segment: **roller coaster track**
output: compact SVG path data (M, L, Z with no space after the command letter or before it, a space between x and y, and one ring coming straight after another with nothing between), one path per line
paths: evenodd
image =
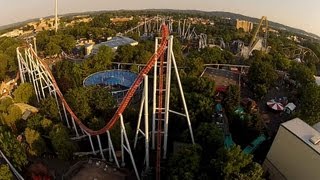
M157 61L161 59L160 63L162 64L161 68L163 68L163 61L165 52L167 48L169 35L169 31L167 26L164 23L161 27L162 33L161 40L156 51L151 57L147 63L142 69L134 82L121 102L118 108L111 119L112 120L107 121L105 126L99 130L93 130L86 126L76 115L68 104L59 88L57 83L48 65L41 60L30 45L17 48L17 54L20 72L21 80L23 83L27 80L32 81L38 100L42 99L46 97L45 89L49 90L50 95L54 97L58 106L61 119L63 119L61 113L64 112L65 117L68 127L70 127L67 113L71 116L73 127L76 133L78 139L84 137L89 137L91 147L94 155L97 152L94 147L91 137L96 136L97 138L102 159L106 159L104 157L103 150L99 135L107 134L108 138L109 160L114 159L119 168L119 165L112 143L109 130L112 129L116 122L120 121L121 131L121 138L122 164L124 167L124 150L129 153L137 178L140 179L135 164L123 121L122 113L125 111L133 96L143 81L146 74L147 75L157 62ZM78 125L83 134L82 136L79 136L78 129L76 125ZM160 77L159 85L163 83L164 79ZM25 49L25 54L21 53L19 49ZM158 76L163 76L161 71ZM156 135L161 137L161 132ZM159 100L159 108L162 104ZM159 93L160 99L163 99ZM60 108L61 104L63 112ZM161 146L161 142L157 143ZM161 163L157 161L157 165Z
M148 74L158 59L159 56L163 54L166 48L167 42L167 38L169 34L167 27L164 24L162 27L162 40L159 48L156 53L152 55L152 56L144 68L139 73L137 78L120 104L118 108L113 116L106 126L105 126L101 129L96 131L89 128L81 122L81 121L75 114L72 110L71 108L66 101L57 84L48 66L41 62L44 66L46 70L50 73L53 84L59 97L66 109L74 119L76 122L80 127L81 128L88 133L93 136L103 134L108 130L112 128L126 108L131 100L134 94L140 85L143 80L143 75Z

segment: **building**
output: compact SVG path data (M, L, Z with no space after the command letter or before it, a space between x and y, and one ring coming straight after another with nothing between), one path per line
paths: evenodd
M216 91L221 92L225 92L230 85L238 85L240 88L240 76L241 76L239 72L232 71L228 69L220 69L216 68L206 67L204 71L202 72L201 77L206 77L209 79L215 81Z
M129 45L134 46L138 45L138 42L128 37L120 36L116 36L107 41L103 42L99 44L94 45L92 50L92 54L94 54L98 53L100 47L103 46L107 46L111 48L115 51L116 51L119 46Z
M113 23L123 22L127 22L133 20L133 16L129 17L118 17L110 18L110 21Z
M238 29L242 28L244 31L245 32L251 32L251 31L253 28L253 23L248 21L242 20L237 19L236 22L236 28Z
M270 179L274 179L279 180L283 179L298 180L304 179L309 180L315 180L319 179L320 175L319 166L320 168L320 133L315 129L307 124L299 118L296 118L281 124L271 147L263 164L264 170L268 172L270 176Z
M16 37L21 35L22 33L23 35L23 30L17 29L15 29L11 31L1 35L0 37Z

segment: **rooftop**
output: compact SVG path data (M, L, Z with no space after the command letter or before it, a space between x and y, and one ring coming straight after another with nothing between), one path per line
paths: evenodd
M312 127L300 119L299 118L295 118L282 124L280 125L289 131L301 140L306 144L317 152L320 153L320 145L315 145L309 140L314 136L320 136L320 133Z
M222 87L227 87L230 85L239 85L239 74L233 72L228 70L223 69L219 69L207 67L204 71L202 75L203 76L210 78L208 79L213 79L215 82L217 87L224 86Z
M106 41L96 45L98 47L102 45L105 45L111 48L116 48L120 46L127 45L135 43L136 43L138 42L128 37L121 36L117 36L115 37L114 37L110 40Z

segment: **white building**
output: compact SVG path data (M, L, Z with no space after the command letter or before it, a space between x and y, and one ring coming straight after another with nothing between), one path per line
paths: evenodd
M103 46L107 46L111 48L115 51L116 51L119 46L129 45L134 46L138 45L138 42L128 37L122 36L118 36L114 37L109 40L93 46L92 53L95 54L99 51L99 47Z
M299 118L296 118L281 124L271 147L263 164L264 170L268 172L270 176L270 179L281 180L281 179L300 180L316 180L320 179L320 173L319 169L320 165L320 133L315 129L307 124Z

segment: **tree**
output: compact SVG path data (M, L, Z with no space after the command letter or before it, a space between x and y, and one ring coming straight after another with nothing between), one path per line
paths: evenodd
M101 46L100 48L99 46L99 52L93 57L92 62L94 69L95 72L105 70L111 67L111 63L114 57L114 53L110 47L105 46Z
M320 87L319 87L315 84L309 84L305 86L304 85L300 101L301 99L301 106L299 114L303 117L304 117L303 120L312 126L318 122L319 122L320 118Z
M27 158L25 150L21 143L20 143L12 133L3 127L0 126L0 145L1 149L7 157L8 158L10 159L15 168L22 170L20 169L25 166L28 163Z
M35 93L32 84L28 83L23 83L19 85L17 89L13 92L14 100L17 103L30 103L35 97Z
M230 85L227 90L226 95L224 100L225 106L228 112L232 112L239 106L240 102L240 88L236 85Z
M13 103L13 99L9 97L3 97L5 98L1 98L0 101L0 113L7 112L9 105L10 107Z
M58 61L53 68L53 72L60 89L63 92L61 93L66 93L69 89L74 88L81 85L83 78L86 77L87 74L83 75L83 77L82 78L80 64L76 64L72 62L68 61Z
M132 63L134 59L136 52L137 51L136 48L130 45L123 45L125 46L120 46L117 50L117 57L116 59L117 61L127 63L125 62L130 62Z
M215 168L219 170L221 174L222 177L227 180L228 179L237 179L246 180L247 177L250 177L247 179L253 179L257 180L262 179L263 172L262 168L259 164L252 161L252 155L242 153L240 146L234 146L230 149L221 149L220 151L217 159L212 161L212 164L214 164Z
M58 45L52 42L49 42L45 47L45 54L51 56L59 54L61 51L61 47Z
M51 140L53 146L58 155L59 159L67 160L71 158L74 152L76 151L76 147L70 139L66 128L62 124L59 124L55 125L49 134L49 136Z
M202 147L206 147L202 150L205 152L206 151L211 153L217 151L223 144L223 134L221 130L221 129L218 128L215 123L214 123L202 122L204 123L200 123L199 127L195 130L195 141L201 145Z
M14 178L14 177L11 171L10 170L9 166L5 164L1 164L0 167L0 180L13 180Z
M81 65L81 71L82 78L86 77L91 74L99 71L103 71L108 69L110 68L112 64L112 60L114 59L114 53L110 47L104 46L100 46L99 48L99 52L96 54L91 58L86 59Z
M1 61L0 66L0 81L4 80L6 76L7 72L6 74L8 67L8 62L10 58L8 55L1 53L0 54L0 59L1 59L0 63Z
M76 42L73 36L69 35L65 35L64 37L63 35L63 39L60 44L61 47L65 52L70 53L73 48L75 47L76 43Z
M80 88L77 88L69 90L65 97L66 97L67 100L69 104L73 110L78 116L80 119L84 120L90 117L91 116L93 111L92 110L89 103L90 103L90 95L88 92L87 88L83 87L78 87Z
M29 146L28 150L30 154L34 156L38 156L42 154L45 150L46 145L40 134L40 133L35 130L28 128L26 128L25 131L26 142L27 142Z
M97 86L92 87L88 88L89 100L89 104L92 109L95 110L94 114L97 115L99 115L103 117L107 117L107 118L114 114L114 111L113 111L116 106L116 102L111 93L105 89Z
M249 81L250 83L249 85L253 91L256 95L256 96L261 97L267 93L267 91L270 87L276 80L278 77L277 73L276 72L270 63L266 62L263 61L258 59L259 60L255 60L251 65L249 69L248 76Z
M18 106L12 105L8 108L8 113L4 113L3 115L5 123L10 127L11 127L12 130L16 132L17 131L16 124L21 118L22 114L21 110Z
M60 120L60 116L59 111L55 98L51 96L49 96L46 98L41 100L40 103L40 113L46 117L56 122L58 122Z
M28 118L27 124L27 128L28 128L32 129L37 130L39 131L41 128L41 121L43 118L41 115L37 114L34 115Z
M291 68L289 72L291 78L294 80L303 87L311 83L315 83L315 78L314 78L312 70L309 69L309 68L302 64L294 63Z
M169 158L168 167L169 171L168 178L174 180L182 179L187 180L192 180L196 178L196 176L200 169L201 152L202 148L198 145L183 145L180 149Z
M196 58L188 58L185 64L186 64L187 67L186 72L188 75L193 76L197 76L195 77L201 76L199 75L203 72L204 68L204 64L203 59L199 57L194 57Z
M5 78L14 76L17 72L18 66L16 53L16 49L20 44L20 40L16 39L18 38L3 37L1 38L0 39L0 81L4 80Z
M88 126L91 128L89 129L98 130L104 127L105 125L105 121L102 119L96 118L98 117L94 117L90 119L88 123Z

